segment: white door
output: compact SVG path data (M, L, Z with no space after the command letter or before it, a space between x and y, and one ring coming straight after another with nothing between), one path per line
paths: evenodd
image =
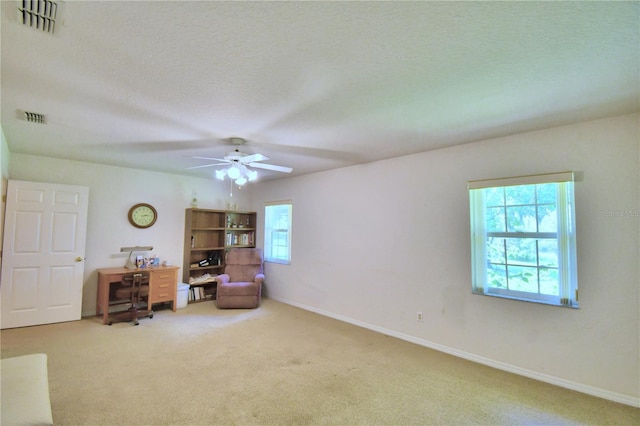
M2 274L0 282L0 329L77 320L81 319L85 243L89 189L85 187L10 180L8 184L2 262Z

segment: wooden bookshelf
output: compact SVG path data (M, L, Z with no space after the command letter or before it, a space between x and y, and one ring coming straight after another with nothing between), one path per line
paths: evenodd
M185 211L185 224L183 266L183 282L190 283L191 279L202 278L206 273L214 277L224 272L224 263L226 251L234 247L255 248L256 212L246 212L190 208ZM191 283L192 287L198 286L204 288L200 293L200 297L189 302L215 299L216 282L203 282L201 283ZM190 295L196 292L190 291Z

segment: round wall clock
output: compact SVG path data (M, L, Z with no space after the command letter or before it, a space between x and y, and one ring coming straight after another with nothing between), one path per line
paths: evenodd
M149 204L145 203L140 203L131 207L128 213L128 219L130 223L134 226L138 228L149 228L156 222L157 218L157 212L155 208Z

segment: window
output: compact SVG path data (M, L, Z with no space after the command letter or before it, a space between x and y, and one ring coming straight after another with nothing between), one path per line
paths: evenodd
M472 289L474 293L577 308L578 303L573 172L469 182L472 268Z
M265 261L279 263L289 264L291 260L291 233L292 205L291 201L266 202L265 209Z

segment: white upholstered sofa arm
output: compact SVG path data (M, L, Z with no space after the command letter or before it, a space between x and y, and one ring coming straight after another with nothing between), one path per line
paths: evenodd
M48 377L47 354L32 354L11 358L6 358L1 360L1 415L2 425L52 425L53 421L50 400Z

